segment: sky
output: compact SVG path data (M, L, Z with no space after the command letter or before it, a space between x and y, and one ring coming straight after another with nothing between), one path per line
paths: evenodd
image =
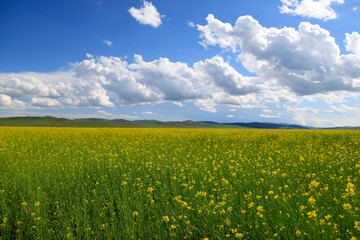
M94 117L111 119L124 118L129 120L150 119L165 121L181 121L186 120L228 122L260 122L291 123L317 127L360 126L360 0L200 0L195 1L183 0L152 0L60 0L0 0L0 117L19 116L53 116L73 119Z

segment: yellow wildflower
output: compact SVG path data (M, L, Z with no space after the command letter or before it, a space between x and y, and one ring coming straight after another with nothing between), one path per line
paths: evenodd
M315 205L316 200L311 196L308 200L309 203L313 205L314 203Z
M243 236L243 234L238 232L235 234L235 238L242 238Z
M349 204L343 204L343 208L346 210L349 210L353 207Z
M315 209L314 211L311 211L307 213L309 218L316 218L317 216Z
M319 186L317 185L321 184L315 180L311 181L311 183L309 185L310 188L315 188Z

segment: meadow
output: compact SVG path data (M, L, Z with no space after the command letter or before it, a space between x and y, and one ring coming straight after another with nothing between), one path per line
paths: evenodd
M13 128L0 128L0 239L353 239L360 239L360 131L325 130L171 129Z

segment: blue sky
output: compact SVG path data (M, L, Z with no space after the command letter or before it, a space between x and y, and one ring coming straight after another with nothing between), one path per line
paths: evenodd
M254 0L194 1L180 0L168 1L102 0L22 1L2 0L0 7L0 116L47 115L71 118L89 117L170 120L206 120L222 122L284 122L315 126L360 126L360 2L356 0Z

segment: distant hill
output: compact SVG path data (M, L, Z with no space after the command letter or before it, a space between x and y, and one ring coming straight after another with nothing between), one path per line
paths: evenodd
M249 128L264 129L312 129L312 127L308 127L300 125L293 124L279 123L270 123L256 122L252 122L250 123L229 123L229 125L233 125L245 127Z
M325 128L323 129L336 130L360 130L360 125L359 127L355 127L343 126L345 127L339 127L329 128Z
M0 118L0 126L18 126L41 127L113 127L124 128L128 127L139 128L245 128L240 126L196 121L184 121L165 122L154 120L142 120L130 121L123 119L117 119L111 120L95 118L78 119L72 120L64 118L57 118L49 116L44 117L18 117Z
M230 128L239 129L243 128L262 129L314 129L316 128L294 124L278 123L255 122L245 123L238 122L234 123L221 123L209 121L169 121L147 120L137 120L131 121L123 119L115 119L111 120L99 118L84 118L72 120L64 118L58 118L49 116L41 117L18 117L0 118L0 126L18 126L41 127L106 127L129 128L131 127L136 128ZM325 129L347 129L360 130L360 127L338 127L334 128L322 128Z

